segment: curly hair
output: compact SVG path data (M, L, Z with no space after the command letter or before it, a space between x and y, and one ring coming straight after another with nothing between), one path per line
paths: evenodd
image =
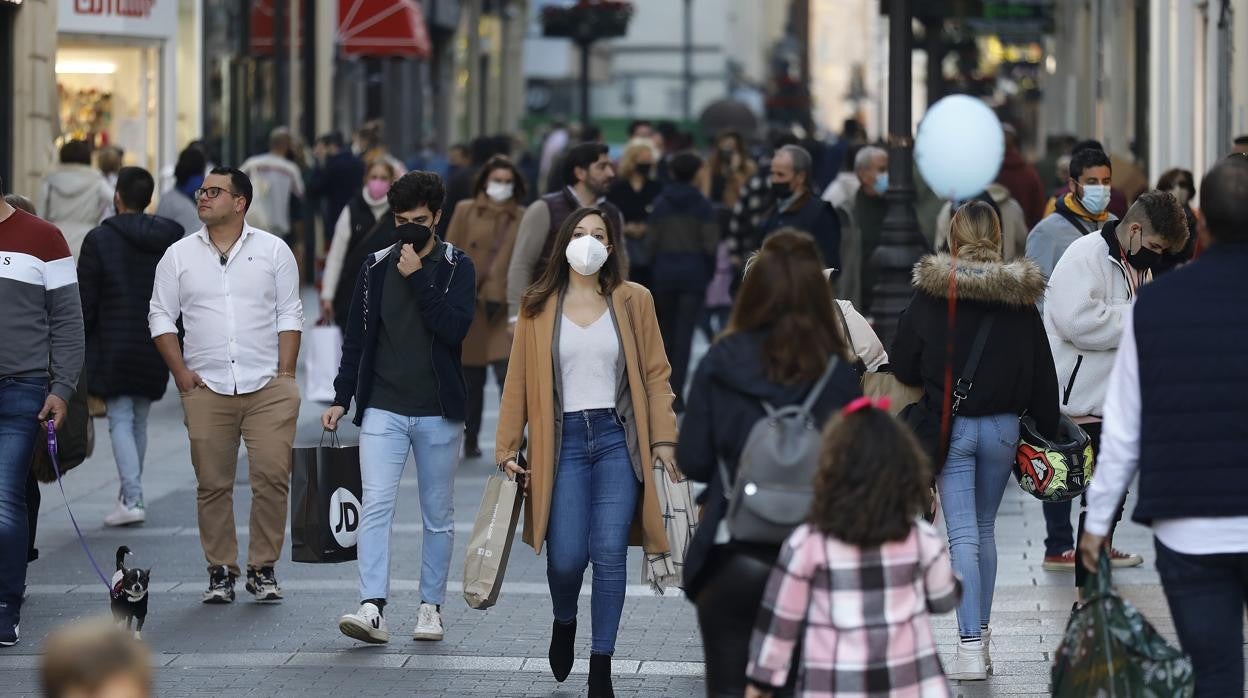
M391 210L397 213L407 212L425 206L435 215L442 207L446 196L445 187L440 176L434 173L425 171L412 171L404 175L392 184L387 196Z
M853 545L869 547L906 538L915 520L927 507L932 476L929 461L910 430L887 412L872 406L849 414L840 414L830 421L824 432L820 468L814 483L814 496L809 517L810 524L823 533Z
M1139 207L1142 211L1142 217L1152 231L1173 248L1183 246L1191 233L1188 229L1186 214L1176 197L1171 192L1154 190L1145 192L1138 197L1132 209ZM1136 211L1128 211L1128 218L1134 218Z

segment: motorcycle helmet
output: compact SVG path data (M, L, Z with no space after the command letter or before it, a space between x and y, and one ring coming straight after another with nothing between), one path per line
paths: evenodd
M1049 502L1068 501L1084 493L1091 484L1094 470L1094 456L1090 437L1081 427L1064 414L1059 421L1058 434L1051 440L1040 435L1033 418L1025 416L1020 419L1020 437L1013 469L1015 477L1020 487L1035 498Z

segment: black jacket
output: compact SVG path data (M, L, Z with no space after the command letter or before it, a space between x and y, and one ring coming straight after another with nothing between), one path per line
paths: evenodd
M824 266L839 269L843 267L840 252L842 231L839 218L832 206L810 192L806 192L786 210L781 211L775 205L760 225L760 236L763 241L772 234L783 228L790 227L809 233L816 241L823 257Z
M340 213L352 198L358 194L365 174L365 165L361 159L347 149L326 158L324 165L313 170L310 177L309 194L314 198L323 199L323 211L326 229L332 231Z
M350 212L350 235L337 288L334 292L333 303L334 316L338 325L344 328L347 322L355 288L353 280L358 276L359 271L371 255L389 247L398 241L395 231L394 218L388 207L378 219L359 191L347 206Z
M978 327L989 313L995 318L968 397L959 407L959 416L984 416L1007 413L1032 415L1043 435L1055 435L1059 417L1057 379L1049 341L1036 303L1043 298L1046 282L1038 266L1026 257L1010 263L956 260L956 301L952 367L954 383L962 376ZM913 277L917 291L900 319L894 343L889 352L890 366L898 380L910 385L922 385L930 406L943 404L947 353L950 274L954 258L944 253L923 258L915 267Z
M765 375L762 353L763 334L731 334L714 344L699 364L690 391L677 449L677 461L681 469L691 480L710 484L700 499L705 506L701 521L687 552L684 568L684 589L693 600L710 570L704 569L713 545L716 530L727 510L724 487L718 472L718 464L721 460L735 478L739 454L753 425L766 414L761 402L765 400L776 407L798 404L805 399L813 383L782 385L771 382ZM842 359L813 410L821 423L843 405L861 394L857 376L850 364ZM777 547L763 552L773 557L779 552Z
M649 218L646 244L653 271L652 291L680 291L704 294L714 272L715 257L719 240L719 229L712 204L698 189L690 184L675 182L668 185L655 200Z
M405 279L419 290L419 310L433 337L432 358L443 418L452 421L465 422L467 392L461 361L462 342L473 320L476 306L476 279L472 261L465 252L445 243L445 258L430 271L425 267ZM360 425L370 401L384 285L388 264L397 264L398 246L393 246L370 256L359 272L348 320L345 327L341 362L334 386L336 395L333 404L349 410L353 397L356 402L355 424Z
M127 395L157 400L163 397L170 373L152 341L147 320L156 267L168 248L183 237L183 227L171 219L144 214L119 214L109 218L88 234L84 240L78 264L78 277L87 347L86 364L90 393L103 397Z

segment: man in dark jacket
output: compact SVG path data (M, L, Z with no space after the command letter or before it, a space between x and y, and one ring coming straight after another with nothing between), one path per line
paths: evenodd
M360 462L364 493L357 540L361 606L357 612L341 616L338 628L347 636L374 644L390 640L383 615L388 593L391 527L402 473L410 450L415 457L424 530L422 549L421 596L414 640L441 640L444 632L439 608L444 599L453 548L454 528L453 495L454 474L462 452L467 395L461 362L461 347L475 314L476 284L474 267L467 254L434 235L446 193L440 177L430 172L410 172L395 182L388 194L399 243L371 255L359 273L344 339L342 360L335 383L336 399L323 415L323 427L333 431L355 398L355 424L361 425Z
M142 213L152 200L155 184L152 174L139 167L125 167L119 170L114 201L117 213L86 235L79 261L78 276L87 346L86 367L90 394L105 399L113 453L121 485L116 507L104 520L105 526L140 525L145 519L141 480L145 456L147 420L151 404L164 395L170 373L151 340L147 318L157 265L169 247L183 237L183 227L173 220Z
M760 227L760 239L764 240L772 233L783 228L794 228L811 234L815 239L823 256L824 266L841 269L840 249L841 233L840 221L833 208L810 190L812 161L810 154L804 149L795 145L786 145L777 150L771 161L770 168L771 190L775 203Z
M676 395L675 410L683 413L683 393L694 333L714 269L719 233L714 210L710 202L693 183L704 162L694 152L686 151L674 155L670 162L671 181L656 199L649 217L648 256L653 260L651 285L661 332L672 369L671 385Z
M323 217L325 230L332 232L342 210L358 192L365 173L365 164L350 149L345 147L341 133L332 131L317 138L314 150L316 165L311 174L309 189L310 196L321 201L320 209Z

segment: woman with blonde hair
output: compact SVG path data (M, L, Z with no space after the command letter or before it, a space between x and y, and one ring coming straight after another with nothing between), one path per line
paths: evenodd
M894 344L889 353L891 368L899 381L925 389L920 407L941 421L941 444L949 447L933 461L955 569L964 583L964 593L957 610L960 639L954 660L947 665L949 679L985 680L992 666L988 655L989 627L997 569L994 522L1010 473L1019 436L1019 415L1029 414L1044 435L1055 435L1058 425L1057 380L1048 338L1036 305L1045 292L1045 279L1036 264L1025 257L1005 264L1001 256L1001 224L990 204L975 200L960 207L951 219L950 253L926 256L916 265L912 279L917 291L900 320ZM978 364L968 361L974 345L983 345Z
M631 280L646 287L650 286L651 273L650 269L651 261L645 242L647 231L647 220L655 200L664 188L654 177L654 170L659 154L652 141L646 138L633 138L626 146L619 163L619 175L607 193L606 199L620 209L624 220L623 235L629 263L629 276Z

